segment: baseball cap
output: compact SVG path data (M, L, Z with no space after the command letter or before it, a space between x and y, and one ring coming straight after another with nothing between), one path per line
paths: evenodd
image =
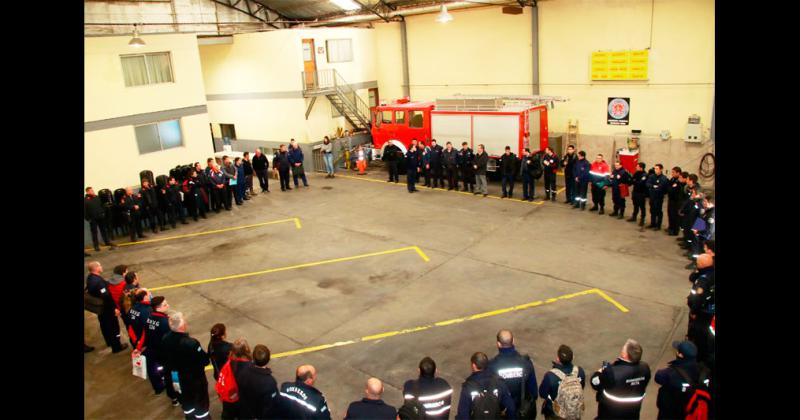
M695 344L690 341L673 341L672 347L682 354L683 354L684 358L689 359L695 359L697 356L697 348Z

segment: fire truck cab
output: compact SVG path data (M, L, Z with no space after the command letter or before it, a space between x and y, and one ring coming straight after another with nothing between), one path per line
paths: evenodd
M520 157L526 147L533 153L543 151L548 144L548 134L547 103L566 101L561 97L523 96L459 96L439 98L434 102L412 102L407 98L376 107L373 117L372 134L374 146L381 150L381 157L386 144L393 143L405 153L414 138L428 145L431 139L436 139L438 144L444 147L449 140L455 149L461 149L462 142L466 142L473 151L482 143L490 158L487 170L496 171L496 158L504 153L505 146L510 146L513 153Z

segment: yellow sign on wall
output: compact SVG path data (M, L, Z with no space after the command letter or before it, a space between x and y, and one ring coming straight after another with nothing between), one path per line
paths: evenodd
M648 80L649 50L627 50L625 51L601 52L592 52L591 61L591 80Z

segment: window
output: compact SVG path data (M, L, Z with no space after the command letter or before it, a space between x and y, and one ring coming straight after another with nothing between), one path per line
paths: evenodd
M380 113L379 112L375 112L374 114L373 112L373 119L375 126L376 127L380 127L381 123L381 119L379 117Z
M155 53L121 56L122 66L126 88L127 87L152 84L173 82L170 53L168 52Z
M382 123L385 124L391 124L392 122L392 111L382 111Z
M395 123L398 124L405 124L405 111L395 111Z
M349 62L353 61L352 44L351 39L333 39L329 40L326 40L327 59L328 63Z
M423 128L423 112L419 111L409 111L409 127L414 128Z
M135 127L135 134L140 154L151 153L182 146L182 134L179 120L172 120L157 123L144 125Z

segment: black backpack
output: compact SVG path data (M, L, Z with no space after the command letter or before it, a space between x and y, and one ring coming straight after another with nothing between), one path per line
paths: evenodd
M535 179L541 178L543 174L543 170L541 158L541 153L537 153L533 155L533 160L531 172L531 176Z
M496 376L493 375L488 382L488 386L485 387L474 381L467 381L472 391L479 394L472 399L470 413L470 419L496 419L500 418L501 408L499 397L498 381Z
M398 411L398 414L401 420L421 420L425 418L425 409L423 404L418 400L419 394L419 382L415 380L412 390L414 398L410 399L405 399L403 404Z

